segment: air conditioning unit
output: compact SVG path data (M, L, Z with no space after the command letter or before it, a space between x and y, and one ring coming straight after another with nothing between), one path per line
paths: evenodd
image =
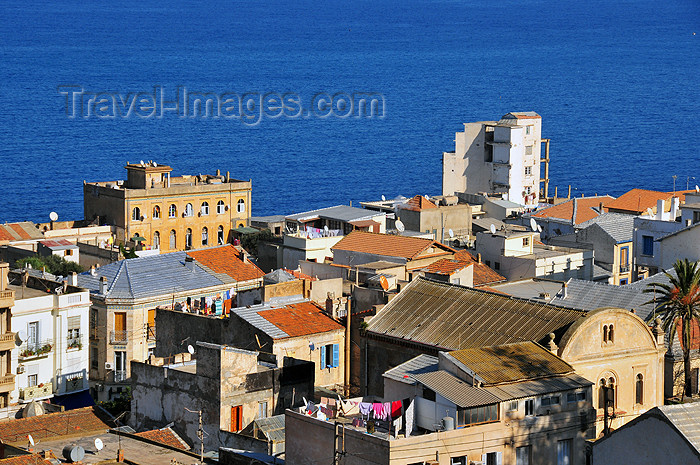
M105 370L112 370L113 368L113 364L109 362L105 362Z
M17 374L21 374L25 372L25 366L23 365L18 365L17 368Z

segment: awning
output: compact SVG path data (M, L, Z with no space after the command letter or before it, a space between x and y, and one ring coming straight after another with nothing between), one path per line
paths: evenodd
M350 221L349 223L356 227L371 227L379 224L379 223L373 220L353 220L355 221Z
M51 403L54 404L63 406L67 410L71 410L96 405L88 390L83 390L83 391L62 395L56 395L51 399Z
M232 230L232 232L242 234L253 234L261 232L258 229L250 227L239 227L237 228Z

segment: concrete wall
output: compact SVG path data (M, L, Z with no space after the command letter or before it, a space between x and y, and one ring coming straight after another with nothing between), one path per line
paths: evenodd
M672 267L676 260L687 258L692 261L696 261L700 260L700 226L696 225L676 234L665 238L660 243L660 265L661 269L668 269Z
M361 361L362 366L360 391L364 396L369 394L384 397L384 379L382 375L386 371L407 361L423 353L431 355L437 356L437 351L412 344L400 344L398 342L389 342L375 338L370 334L365 334L362 338L362 346L364 349L364 355Z
M619 429L606 439L593 442L592 453L592 465L610 464L614 463L621 464L650 465L665 464L688 464L700 462L700 455L685 439L682 435L666 422L654 417L647 417L637 422L632 426Z
M330 264L306 261L300 261L299 264L301 272L307 275L315 277L319 279L326 279L339 278L348 279L349 268Z
M634 220L634 264L636 268L641 266L649 268L652 275L659 271L660 261L660 245L658 241L659 238L677 231L681 229L684 223L672 221L664 221L642 217L636 217ZM651 255L644 255L643 240L644 235L653 237L653 249Z
M268 302L273 298L288 296L297 296L295 295L304 296L305 294L305 290L304 281L300 279L274 284L265 284L263 291L263 301Z

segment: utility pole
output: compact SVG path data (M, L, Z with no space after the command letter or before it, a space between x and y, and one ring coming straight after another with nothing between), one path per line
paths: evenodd
M675 197L676 187L676 180L678 176L676 175L674 175L672 176L673 180L673 191Z
M340 465L340 460L345 454L345 429L342 423L336 422L334 426L334 452L333 465ZM340 429L342 429L342 434L340 433ZM342 446L341 448L340 442L342 442Z
M352 292L347 301L346 327L345 330L345 350L344 371L345 391L345 395L349 397L350 396L351 374L350 366L351 354L351 329L352 301Z
M203 443L204 433L202 421L202 411L200 410L195 411L189 409L185 407L184 409L189 412L198 414L198 427L197 436L200 441L200 464L204 463L203 457L204 451L204 445Z

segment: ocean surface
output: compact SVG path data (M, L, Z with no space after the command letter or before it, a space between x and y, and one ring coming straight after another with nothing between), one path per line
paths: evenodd
M56 211L61 219L82 219L82 182L124 179L124 163L150 159L173 166L174 174L213 173L217 168L239 179L253 179L253 215L286 214L343 203L441 192L441 152L454 149L454 134L464 122L496 119L510 111L536 111L543 117L543 137L551 138L551 189L558 185L560 195L571 184L575 195L601 193L618 195L633 187L672 190L674 174L679 189L700 184L700 3L696 0L592 0L573 2L526 0L477 1L467 0L329 0L183 1L2 1L0 14L0 221L47 221L49 212ZM124 98L125 109L135 92L151 92L160 85L171 101L179 86L191 91L217 93L294 93L308 109L315 94L374 92L384 98L384 117L266 117L254 124L236 117L182 117L171 111L160 117L114 112L101 106L99 115L86 112L83 104L71 119L67 113L65 86Z

